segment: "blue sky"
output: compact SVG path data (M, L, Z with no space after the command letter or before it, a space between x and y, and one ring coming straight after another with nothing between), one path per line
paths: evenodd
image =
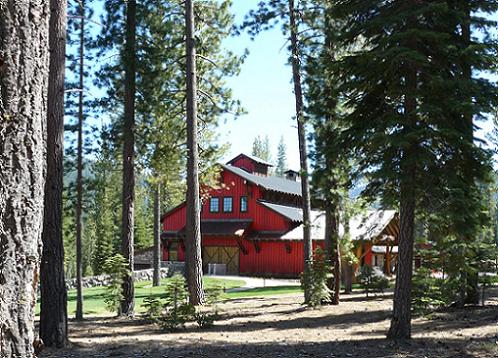
M241 55L246 47L249 51L249 55L238 77L230 78L227 83L233 90L235 98L239 99L248 113L235 120L229 117L220 127L220 142L232 144L226 159L243 152L251 152L254 138L259 135L269 137L272 151L272 159L275 160L279 140L283 135L287 150L287 159L289 167L295 169L299 169L299 158L297 132L294 117L295 105L291 80L291 69L287 64L288 55L286 41L279 26L260 35L252 42L247 35L231 38L226 41L227 48ZM236 21L240 22L249 11L257 7L259 0L234 0L232 10L236 17ZM492 130L492 122L478 123L481 128L476 135L484 140L486 134ZM492 17L497 20L498 15Z
M277 145L283 135L287 149L287 156L289 167L295 169L299 168L299 159L297 130L293 116L295 112L295 105L291 80L291 69L287 64L288 55L286 47L286 41L279 27L258 35L252 42L247 35L231 38L226 41L227 48L241 55L246 47L250 52L243 66L239 76L228 80L228 85L233 89L234 97L240 100L248 113L236 119L228 118L226 122L220 125L220 141L224 143L228 142L232 144L227 159L242 152L251 152L254 138L259 135L263 136L269 135L273 159L276 159ZM255 8L260 0L234 0L233 10L236 17L236 21L240 22L249 10Z

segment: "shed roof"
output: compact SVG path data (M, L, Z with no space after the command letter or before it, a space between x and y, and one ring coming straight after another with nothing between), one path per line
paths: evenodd
M390 210L373 210L353 217L350 221L350 236L353 241L360 240L371 240L377 238L396 217L396 211ZM311 235L313 240L324 240L325 234L325 213L318 211L312 211L311 216ZM303 225L301 225L282 236L282 240L302 240L303 234ZM339 231L340 236L344 235L344 228L341 224Z
M260 201L258 201L258 203L274 211L283 216L291 221L296 222L302 222L303 218L302 209L297 207L287 206L277 204L268 202Z
M241 236L244 232L251 224L253 220L224 219L226 220L201 220L201 231L202 235L213 236L233 236L237 235ZM181 230L177 231L166 231L162 233L162 238L173 238L180 237L184 236L186 230L184 226Z
M283 178L272 176L263 176L252 174L240 168L230 165L220 164L223 168L241 177L254 184L262 187L265 189L289 194L294 195L301 196L301 183Z

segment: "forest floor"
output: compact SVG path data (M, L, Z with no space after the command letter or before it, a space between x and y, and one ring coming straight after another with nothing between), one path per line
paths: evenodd
M418 317L413 320L413 338L410 342L394 343L384 339L388 328L392 302L392 292L367 299L363 293L343 295L340 306L329 306L314 310L302 307L302 294L289 294L261 297L231 299L219 305L220 319L213 327L201 330L194 324L176 333L165 333L158 327L137 319L92 318L80 323L70 322L70 347L61 351L45 350L40 357L58 357L185 357L369 357L498 357L498 288L491 289L485 307L470 307L460 310L455 309L434 313L429 317Z

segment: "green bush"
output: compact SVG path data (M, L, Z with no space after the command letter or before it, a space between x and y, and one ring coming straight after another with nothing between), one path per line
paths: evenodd
M160 299L156 298L153 296L149 296L144 299L144 302L143 307L144 307L146 311L145 316L148 321L155 323L159 322L160 319L162 315L164 304Z
M383 293L385 289L387 289L389 285L389 281L385 275L381 271L377 269L372 269L370 266L366 265L361 267L360 271L358 275L358 279L361 287L365 290L367 298L370 292L375 292L373 293L379 292Z
M111 312L116 312L120 315L120 304L124 297L122 293L122 286L125 278L130 276L131 274L128 268L127 260L121 254L115 254L104 261L104 272L110 276L110 284L106 288L104 300L107 309Z
M327 281L332 277L330 264L325 257L324 251L318 246L314 252L313 257L310 263L303 273L301 280L301 285L304 291L309 293L309 297L305 304L311 307L316 307L325 303L330 302L331 296L331 291L327 285Z
M199 327L199 328L203 329L211 327L214 325L215 320L219 319L219 316L217 312L212 313L199 311L194 314L194 318Z
M445 280L441 278L433 277L429 268L418 268L413 276L412 291L412 309L415 314L425 314L435 309L449 305L457 294L459 283L455 280Z

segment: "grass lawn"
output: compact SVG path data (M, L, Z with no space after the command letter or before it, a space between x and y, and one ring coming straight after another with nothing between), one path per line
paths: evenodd
M114 314L106 310L104 299L106 288L104 287L97 287L93 288L87 288L83 289L84 304L84 315L112 315ZM164 286L152 287L151 281L142 281L140 282L135 282L135 303L137 312L144 312L142 305L145 298L150 296L161 297L164 292ZM204 280L205 287L221 286L227 289L245 286L245 280L228 280L205 277ZM70 290L68 293L68 313L69 317L74 317L76 306L76 290ZM39 316L39 302L36 307L36 315ZM168 279L163 279L162 284L164 285Z
M261 297L285 294L294 294L303 292L299 286L292 286L287 286L267 287L255 288L242 291L227 292L221 297L226 300L244 298ZM84 302L84 315L89 316L113 315L114 313L107 311L104 300L106 289L105 287L96 287L94 288L86 288L83 290ZM141 282L135 282L135 298L136 312L141 313L145 311L142 306L145 298L151 296L159 298L164 294L164 286L152 287L151 281L143 281ZM244 286L245 282L243 279L239 280L204 277L204 281L205 287L221 286L227 290ZM69 317L74 317L76 306L76 291L71 289L68 293L68 311ZM39 316L39 302L36 307L36 315ZM359 285L354 284L353 289L359 288ZM164 285L168 279L163 279L162 284Z

